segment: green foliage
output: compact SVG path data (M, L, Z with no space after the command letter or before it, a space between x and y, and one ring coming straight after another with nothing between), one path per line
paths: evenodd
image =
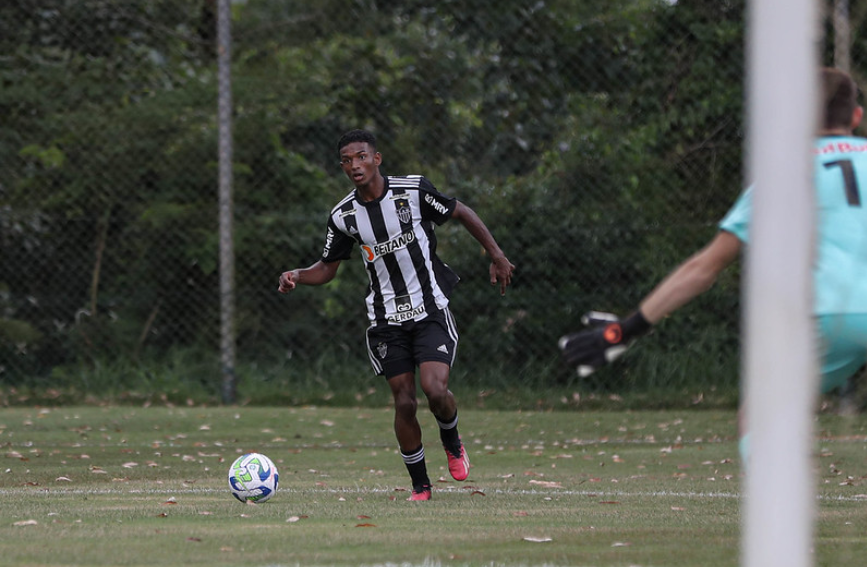
M554 343L589 308L628 311L657 280L708 238L740 187L744 2L618 0L484 3L468 0L377 2L259 2L233 3L234 249L239 364L276 377L291 362L301 383L321 374L318 360L346 357L364 361L363 268L357 258L345 263L331 285L282 296L275 292L280 271L313 263L321 250L326 214L351 189L336 164L334 143L344 130L364 126L378 133L386 174L420 173L479 212L519 271L505 298L488 284L487 261L467 232L448 224L438 230L441 255L463 278L452 300L463 338L458 366L473 386L576 381L560 364ZM47 1L36 11L20 0L0 6L0 110L9 120L0 137L0 235L3 245L0 280L6 288L0 322L28 324L25 343L0 333L1 352L19 353L0 379L17 384L34 377L67 384L67 377L163 362L171 374L170 352L205 353L211 368L219 340L216 70L213 2ZM736 361L737 278L732 277L683 317L713 331L692 361L726 369L701 384L731 383ZM695 366L680 363L678 349L649 341L630 361L637 379L629 383L688 385ZM674 320L664 328L666 345L688 344L696 333Z

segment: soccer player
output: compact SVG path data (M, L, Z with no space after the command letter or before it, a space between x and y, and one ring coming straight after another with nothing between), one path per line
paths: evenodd
M821 391L826 393L845 384L867 361L867 203L862 203L862 192L867 190L867 139L852 134L863 118L863 110L857 103L858 87L849 75L839 70L823 67L821 76L824 116L814 150L815 168L814 172L815 204L817 208L817 240L814 267L814 320L820 341ZM622 355L632 342L668 315L711 287L720 272L738 258L748 236L753 188L747 188L719 224L720 231L705 247L694 254L672 272L640 302L638 309L623 320L612 314L591 312L582 317L589 329L563 336L558 343L567 362L577 367L579 374L585 376ZM741 451L745 456L747 441L742 423Z
M342 169L356 187L333 208L328 219L325 245L321 258L309 267L283 272L279 278L279 291L286 294L300 284L321 285L333 280L341 261L349 258L354 245L359 245L369 279L368 291L365 299L370 326L366 334L368 354L375 372L385 377L391 389L395 405L394 428L402 457L411 478L413 489L409 500L430 500L431 484L427 473L421 429L417 419L416 366L419 374L419 384L438 423L450 473L457 481L465 480L469 472L469 460L457 428L458 421L456 400L448 387L450 368L454 361L458 340L455 322L449 308L449 295L460 278L437 256L434 227L451 219L459 221L483 247L491 259L489 272L491 285L499 285L502 296L510 283L515 266L508 260L483 222L471 208L454 198L442 194L423 175L383 176L380 171L383 156L377 151L375 135L365 130L352 130L342 136L337 147Z

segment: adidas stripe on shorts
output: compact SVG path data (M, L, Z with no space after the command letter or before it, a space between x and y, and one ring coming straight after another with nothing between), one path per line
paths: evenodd
M368 353L375 373L389 378L401 374L414 371L421 362L438 361L446 363L451 367L454 361L459 337L453 316L447 308L432 313L422 320L405 322L399 325L382 324L369 327L366 334Z

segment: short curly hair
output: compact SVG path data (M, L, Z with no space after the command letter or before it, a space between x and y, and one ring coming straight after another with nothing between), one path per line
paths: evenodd
M352 143L359 142L367 143L374 151L376 148L376 138L370 131L359 129L355 129L347 132L341 136L337 146L338 154L346 146Z

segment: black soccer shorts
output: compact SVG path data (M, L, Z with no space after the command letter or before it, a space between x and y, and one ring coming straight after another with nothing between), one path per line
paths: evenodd
M410 321L397 325L384 324L371 326L366 333L368 353L375 373L389 378L401 374L414 371L421 362L438 361L446 363L451 367L454 361L459 337L453 316L446 307L419 321Z

